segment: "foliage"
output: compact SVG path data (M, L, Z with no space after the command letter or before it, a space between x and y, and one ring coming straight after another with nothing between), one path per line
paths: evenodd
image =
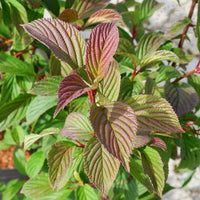
M144 0L140 3L129 0L113 5L107 0L56 0L52 1L44 0L1 0L0 9L0 92L0 129L5 135L0 144L0 149L5 149L15 144L14 159L15 167L23 174L30 178L26 181L11 180L7 185L1 184L0 191L4 199L89 199L160 199L164 193L174 188L166 184L168 173L168 160L173 158L177 148L181 148L181 160L176 170L180 171L193 170L200 165L199 158L200 154L199 147L200 143L198 138L200 121L198 112L200 108L199 102L200 92L199 88L200 78L197 74L200 72L200 61L193 71L183 73L184 67L193 57L184 53L182 45L192 18L187 18L171 27L165 32L150 32L145 29L145 23L161 5L154 0ZM177 48L172 48L173 40L179 38L179 31L183 31L180 44ZM43 18L44 9L48 10L53 18ZM199 24L200 16L198 16L196 35L200 41ZM31 154L27 161L24 152L28 150ZM83 36L87 31L91 31L88 39ZM183 77L187 79L187 83L182 81ZM21 194L17 194L21 187ZM134 11L129 10L134 7Z

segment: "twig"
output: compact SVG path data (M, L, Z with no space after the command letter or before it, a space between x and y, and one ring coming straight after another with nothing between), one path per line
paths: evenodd
M178 47L181 48L182 48L186 35L188 30L191 25L192 24L188 24L183 31L180 42L179 43ZM188 16L189 19L191 19L194 11L195 6L197 2L197 0L193 0L192 3Z
M14 56L17 57L21 56L22 54L31 50L35 50L35 47L31 47L31 48L26 49L22 51L16 53Z

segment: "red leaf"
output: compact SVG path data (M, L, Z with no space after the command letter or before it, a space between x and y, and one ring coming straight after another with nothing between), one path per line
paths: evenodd
M60 82L58 92L58 101L57 108L54 114L54 117L57 117L56 116L61 109L62 109L69 103L76 98L89 91L90 89L90 88L84 81L81 77L76 74L71 74L67 76Z
M153 146L161 148L166 151L167 151L167 147L164 141L161 139L157 137L154 137L150 145L151 146Z
M93 30L88 41L86 51L86 69L90 77L93 81L95 80L98 82L103 79L107 71L109 64L112 59L113 55L114 55L118 45L119 39L119 35L118 30L115 24L113 23L103 23L105 24L100 24L95 28Z

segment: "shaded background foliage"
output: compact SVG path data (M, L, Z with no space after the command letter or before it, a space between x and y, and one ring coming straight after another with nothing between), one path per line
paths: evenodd
M168 172L168 162L170 158L175 159L177 148L181 148L181 160L175 171L179 172L191 170L195 170L200 164L199 139L199 89L200 77L196 74L200 72L199 62L194 70L187 72L184 66L195 56L185 54L182 43L187 39L187 31L190 26L195 26L195 33L198 39L197 47L199 48L199 15L196 23L192 25L191 16L194 6L200 6L199 2L195 0L191 1L191 6L188 17L172 26L165 32L148 32L144 26L150 16L163 5L153 0L145 0L140 3L133 0L129 0L116 4L112 4L107 0L94 0L90 1L74 0L65 1L33 0L1 0L0 37L0 69L1 73L0 86L1 91L0 108L0 131L4 132L4 139L0 141L0 149L6 149L15 144L15 150L13 154L15 166L21 173L28 176L29 180L24 181L12 180L6 185L1 182L0 189L3 199L133 199L161 199L161 195L174 188L166 183ZM115 151L118 138L111 141L109 137L105 136L111 128L115 133L120 123L124 129L131 128L130 132L124 131L120 132L119 136L126 135L125 143L121 144L119 153ZM53 20L41 20L45 8L49 11ZM85 40L80 34L87 30L93 31L89 38ZM31 153L30 159L26 160L23 147ZM101 169L92 163L97 162L96 157L100 158ZM97 42L104 33L105 40L103 45ZM177 47L173 46L173 39L181 40ZM136 132L135 118L137 118L137 137ZM127 125L126 121L133 123L131 127ZM110 119L115 116L117 123ZM183 78L187 78L187 82L182 82ZM95 26L100 23L108 23L103 25ZM22 194L17 193L22 187ZM104 123L108 128L104 130ZM120 149L125 148L126 153ZM115 60L111 62L113 55Z

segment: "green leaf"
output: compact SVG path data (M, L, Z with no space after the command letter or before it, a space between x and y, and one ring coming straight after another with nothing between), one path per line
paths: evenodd
M110 64L106 74L104 78L99 84L98 90L97 91L102 95L108 99L112 102L113 101L117 101L119 95L121 79L119 65L114 59ZM97 94L98 96L98 93Z
M16 144L20 145L24 142L25 130L19 125L17 125L12 131L12 136L14 140L16 143Z
M31 178L35 177L40 171L41 170L45 160L45 156L43 152L41 150L37 150L39 151L33 153L29 158L26 165L26 171L27 175Z
M23 186L24 182L25 181L20 181L16 179L9 181L5 189L2 193L2 200L13 200L14 196L15 198L17 194L22 186Z
M8 2L5 0L1 0L2 11L1 9L2 13L2 18L5 25L8 25L12 23L10 10L10 6Z
M90 122L88 118L84 115L80 113L76 112L71 112L67 117L65 122L65 126L60 132L60 134L66 137L70 138L74 140L86 140L86 141L90 139L93 135L93 130Z
M58 141L60 142L56 142L51 148L48 154L48 158L49 174L49 179L51 186L53 190L55 189L59 190L59 189L63 188L68 181L72 174L73 169L74 170L71 166L73 162L73 157L75 149L75 145L74 143L70 143L66 141Z
M0 150L5 150L11 147L11 144L8 144L2 140L0 140Z
M26 175L26 169L25 171L26 165L25 153L21 150L23 149L16 147L13 153L13 158L15 166L20 173Z
M177 167L176 166L176 171L181 172L183 172L193 170L199 166L200 164L200 142L198 137L197 137L192 133L186 133L188 134L183 134L180 142L181 152L181 160Z
M162 197L162 193L165 185L165 177L164 164L160 155L156 150L150 147L146 146L141 152L142 162L144 170L144 173L148 175L149 176L153 186L153 190L158 196Z
M119 38L119 42L116 52L117 54L121 52L127 53L130 54L135 54L135 52L133 44L128 40L124 38Z
M41 0L27 0L32 7L35 8L39 8L41 5Z
M147 54L142 58L141 62L141 66L144 66L151 63L155 62L162 61L166 60L176 62L176 63L179 62L179 59L176 54L171 51L163 50L159 50L157 51L156 51L152 53Z
M57 128L49 128L44 130L39 134L30 134L25 136L24 143L24 148L25 150L29 148L32 144L41 138L45 136L53 134L57 134L59 133L59 129Z
M86 173L90 180L103 194L107 194L110 188L111 187L116 176L120 165L120 162L111 154L105 149L103 145L101 145L97 139L98 138L92 137L94 138L90 139L86 146L84 150L84 168Z
M180 133L184 132L182 128L179 123L178 119L175 113L168 102L164 99L160 97L156 96L148 95L135 95L135 96L128 98L124 100L125 103L131 106L131 107L134 111L137 117L138 123L138 129L141 130L148 131L165 132Z
M35 73L30 65L18 59L13 56L8 55L0 53L0 71L9 73L14 74L18 76L35 76Z
M93 24L100 23L115 23L120 26L120 25L123 26L124 24L122 17L117 11L110 9L102 9L100 10L99 10L90 16L88 20L85 25L85 26L89 26Z
M75 0L71 8L77 10L79 18L82 19L84 19L90 16L97 11L104 8L105 7L109 4L110 0Z
M181 76L180 72L175 68L171 66L161 66L158 70L159 74L158 72L158 75L155 80L157 84L158 83L159 83L165 80L171 79L172 78L176 78Z
M33 89L30 90L32 91L29 91L29 93L42 96L56 96L58 91L58 87L60 82L62 79L62 77L58 76L51 76L53 77L48 77L44 79L43 79L35 85Z
M85 60L86 46L85 41L78 30L70 24L66 23L65 22L58 19L39 19L27 24L23 24L23 28L32 36L48 47L49 49L53 51L53 52L58 59L67 63L74 69L78 67L81 67L85 65ZM56 39L59 38L59 40Z
M178 116L181 116L183 114L193 110L199 103L199 99L198 95L192 86L186 83L180 82L173 84L172 84L169 82L167 82L164 88L166 98L172 106Z
M11 101L0 106L0 122L1 122L5 119L14 111L20 108L25 108L28 103L29 103L32 96L33 95L27 94L20 94L19 96Z
M154 12L160 8L163 4L159 4L154 0L143 0L141 5L140 16L139 15L140 20L140 24L143 24L148 18L152 16Z
M76 192L76 199L79 200L79 199L84 200L98 200L98 198L94 190L90 185L86 184L82 185L84 186L78 186Z
M197 36L197 40L198 38L197 42L197 46L200 52L200 0L198 0L198 4L197 19L196 30Z
M133 143L136 135L137 125L136 117L134 112L129 105L120 102L111 102L113 103L108 103L103 106L98 107L94 106L91 108L90 119L96 135L98 139L110 153L121 161L128 172L129 170L129 157L134 146Z
M22 189L21 193L25 194L25 196L32 199L45 200L52 199L50 200L64 199L71 193L70 189L66 189L58 191L53 191L49 183L48 176L47 174L40 174L35 177L32 178L25 183Z
M54 1L50 0L42 0L42 4L51 12L56 16L60 15L59 14L59 7L60 9L59 4L58 0L52 0Z
M32 102L30 104L27 110L26 116L27 120L27 124L29 124L33 122L37 119L44 113L48 110L56 105L58 100L57 97L58 96L36 96Z
M153 54L160 46L165 40L165 39L163 35L164 34L152 32L150 33L145 34L140 38L136 52L136 56L140 59L141 59L147 55L148 54Z

